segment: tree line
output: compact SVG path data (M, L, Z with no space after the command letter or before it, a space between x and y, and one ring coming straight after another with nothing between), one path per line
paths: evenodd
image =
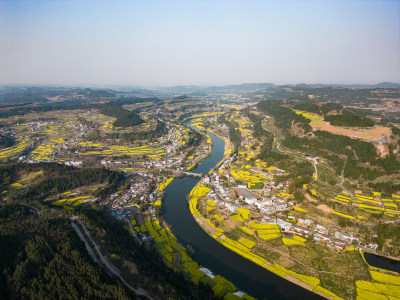
M8 247L0 247L0 298L5 299L32 299L36 298L73 299L109 299L113 298L124 299L131 299L135 297L131 292L124 288L114 279L108 276L105 269L95 264L89 256L82 242L71 228L70 221L64 218L40 219L29 217L29 210L26 206L12 205L0 205L0 243Z
M330 124L335 126L354 127L372 127L375 125L374 121L366 117L363 117L355 115L328 115L330 116L325 116L324 120L330 122Z
M311 131L312 128L309 123L312 122L303 116L295 113L290 107L283 106L281 102L276 100L270 100L266 101L262 101L257 104L258 109L265 113L274 117L276 126L284 130L285 131L289 131L292 125L292 124L296 123L307 132Z
M124 181L124 176L122 173L101 168L87 168L81 169L67 166L55 163L41 163L36 164L18 163L0 166L0 187L4 188L13 181L18 178L20 172L34 172L43 171L43 175L36 182L24 189L18 191L8 196L11 201L19 201L27 203L37 200L41 200L51 195L60 194L66 191L80 187L95 184L108 183L105 187L95 192L93 196L104 198L116 191L118 187Z
M241 143L241 135L240 130L236 129L239 127L237 123L233 121L228 121L225 117L225 115L222 115L218 117L217 122L220 123L224 124L228 127L229 135L229 139L230 141L233 145L234 146L233 153L237 153L238 150Z

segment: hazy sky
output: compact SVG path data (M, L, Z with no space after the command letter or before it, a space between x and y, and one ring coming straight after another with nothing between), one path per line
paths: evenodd
M376 83L384 81L400 82L400 1L257 1L253 0L239 1L182 1L88 1L36 1L0 0L0 83L77 85L107 85L116 84L138 86L205 84L233 84L250 82L297 83Z

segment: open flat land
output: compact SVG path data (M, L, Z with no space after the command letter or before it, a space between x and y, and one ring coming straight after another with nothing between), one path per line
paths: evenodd
M322 130L330 132L334 134L346 135L353 138L368 139L380 139L381 137L385 137L389 136L391 131L390 128L382 126L376 126L370 129L356 129L344 128L336 126L333 126L327 122L323 122L323 125L318 125L314 126L311 124L312 127L317 130Z
M328 122L323 121L322 117L316 114L311 113L307 112L297 111L296 112L301 114L305 117L311 120L310 124L314 130L320 130L327 131L331 133L336 134L348 136L354 138L366 139L377 140L383 137L387 137L391 135L391 130L389 127L379 126L375 126L371 128L365 129L346 128L332 125Z

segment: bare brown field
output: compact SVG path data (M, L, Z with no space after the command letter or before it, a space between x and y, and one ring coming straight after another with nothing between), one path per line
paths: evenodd
M317 206L316 207L316 208L321 210L327 213L329 213L333 210L324 204L322 204Z
M311 202L317 203L319 201L313 198L307 193L305 195L306 199L310 201Z
M379 143L375 143L375 146L377 150L379 155L382 157L386 157L389 153L389 149L387 145L388 144Z
M33 107L37 107L40 105L34 104L26 104L28 105L23 105L17 106L19 105L14 106L10 106L2 107L0 108L0 112L4 112L14 109L18 107L18 108Z
M323 124L312 124L312 127L317 130L321 130L330 132L336 134L348 136L354 138L365 139L378 140L383 137L389 137L391 133L391 129L389 127L379 126L374 126L373 128L365 129L353 129L334 126L327 122L323 122Z

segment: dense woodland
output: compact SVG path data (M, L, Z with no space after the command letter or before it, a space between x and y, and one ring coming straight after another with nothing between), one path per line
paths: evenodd
M124 177L121 173L101 168L90 168L80 169L55 163L39 163L35 164L19 163L4 165L0 166L0 188L5 188L12 182L17 181L21 172L35 172L42 171L43 175L38 178L33 184L28 187L8 196L11 201L18 201L26 203L37 200L40 200L51 195L60 194L69 190L88 185L106 183L105 187L95 192L94 196L103 198L114 192L123 181Z
M0 135L0 149L3 148L11 147L16 143L16 139L14 137L7 135Z
M312 103L306 102L308 103L302 103L298 105L295 106L295 109L306 111L320 115L325 115L332 111L339 111L343 109L343 108L340 104L334 103L325 103L320 105L316 103Z
M234 153L238 153L237 152L241 143L241 134L239 130L237 128L239 127L236 122L227 120L224 115L223 115L218 118L218 123L220 123L224 124L228 127L229 133L229 139L232 144L233 144L234 148Z
M297 114L291 109L289 107L283 106L281 102L274 100L267 101L262 101L258 103L257 108L269 115L273 116L275 119L275 125L287 132L291 128L292 124L296 123L307 132L313 130L309 123L311 122L310 120L301 115Z
M103 104L92 104L87 106L87 108L94 108L99 109L100 113L117 118L113 125L117 127L129 127L134 126L140 124L144 122L142 118L136 113L123 108L122 107L117 105Z
M0 274L0 299L24 299L40 298L69 299L131 299L135 298L132 293L107 274L104 268L97 265L89 255L83 243L72 229L69 219L63 216L69 212L61 211L58 217L54 211L50 217L37 218L30 215L28 207L17 205L1 205L0 210L0 242L8 247L0 247L0 268L5 271ZM123 225L111 217L109 213L100 208L94 208L75 210L73 213L81 218L87 225L90 231L101 238L101 247L112 260L114 264L122 270L123 276L135 286L144 288L161 299L166 299L171 297L175 299L212 299L211 289L201 284L197 285L184 279L181 273L175 272L164 264L155 250L147 250L138 246ZM133 272L125 267L127 261L131 261L130 265L137 270Z
M330 124L335 126L356 127L371 127L375 125L374 121L368 118L355 115L330 115L325 117L325 121L331 122L330 123Z
M118 284L116 280L109 277L104 269L94 263L86 250L84 245L73 230L68 219L63 218L39 219L30 216L28 207L16 205L1 205L0 210L0 243L8 247L0 247L0 267L2 271L0 275L0 298L5 299L126 299L135 298L130 292Z
M106 135L106 139L107 138L115 140L115 139L119 139L124 143L133 143L136 141L144 140L148 140L152 141L152 140L160 137L168 132L168 130L165 123L161 121L158 121L154 130L146 131L124 132L114 132Z
M152 292L162 299L213 299L213 293L209 287L200 283L197 285L185 279L181 273L168 268L162 260L157 250L153 248L147 250L138 246L123 223L115 221L106 210L100 207L93 207L90 209L83 209L79 211L79 215L90 231L94 233L101 242L101 246L106 248L107 252L113 259L113 263L123 271L122 275L127 279ZM139 272L136 274L124 266L127 260L133 262Z
M321 102L333 102L345 105L353 105L362 102L375 103L380 101L378 100L368 100L372 96L378 98L385 97L375 93L377 88L361 88L357 89L351 88L326 86L314 87L304 84L300 84L295 86L281 86L273 91L266 93L271 99L276 99L280 100L289 99L297 100L297 101L292 103L298 103L299 99L302 102L312 102L316 101ZM311 100L307 95L313 95L314 99ZM398 95L392 95L398 98Z
M180 299L212 299L212 292L208 286L198 285L186 280L182 274L167 267L155 249L143 249L136 243L123 223L112 218L106 208L88 204L68 210L50 205L42 200L51 195L56 195L64 191L99 183L104 183L106 188L100 189L107 195L121 187L125 177L120 173L104 169L79 169L51 163L25 164L20 163L0 166L0 190L8 190L11 183L19 180L21 174L42 171L44 175L40 175L24 190L8 196L7 204L0 205L0 242L10 247L0 247L0 265L3 272L0 276L0 298L18 299L47 296L59 299L124 299L133 298L132 294L108 275L103 268L96 265L88 254L83 244L72 229L68 216L79 216L99 242L103 251L122 272L123 276L135 286L144 288L161 299L169 297ZM25 203L36 205L42 209L42 218L31 216Z

